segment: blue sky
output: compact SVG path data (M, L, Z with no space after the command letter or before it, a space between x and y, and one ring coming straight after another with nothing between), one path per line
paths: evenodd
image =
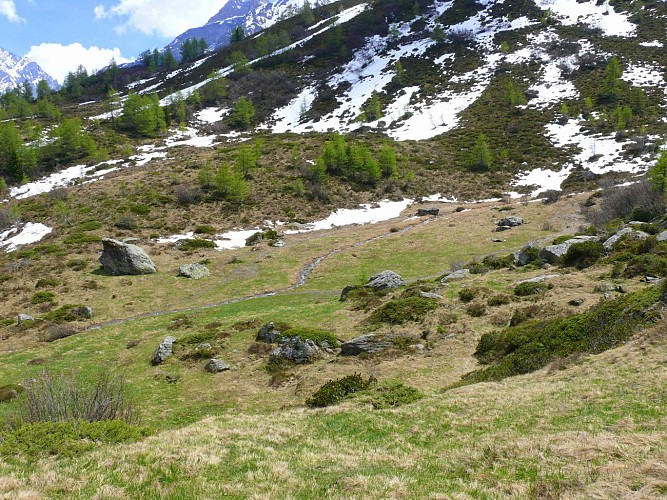
M0 0L0 46L18 56L28 55L50 74L61 82L67 72L74 70L80 63L90 71L106 66L113 56L119 63L134 59L144 50L164 46L176 36L189 28L203 25L210 17L217 13L228 0L70 0Z

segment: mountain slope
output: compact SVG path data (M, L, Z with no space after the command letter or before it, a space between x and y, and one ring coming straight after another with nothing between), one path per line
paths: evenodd
M180 48L185 40L204 38L211 49L216 49L229 44L231 34L234 29L239 26L243 27L245 35L250 35L267 28L284 18L297 13L308 0L231 0L203 26L190 29L180 35L167 46L176 54L180 54ZM326 0L321 2L313 2L312 5L330 3Z
M49 75L35 62L26 57L20 58L0 47L0 94L13 89L27 81L31 86L35 90L39 81L43 79L47 81L51 89L56 90L60 88L59 84L54 78Z

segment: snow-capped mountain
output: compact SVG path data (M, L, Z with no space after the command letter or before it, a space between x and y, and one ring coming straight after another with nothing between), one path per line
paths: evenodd
M56 90L61 87L56 80L45 72L37 63L26 57L20 58L10 52L0 48L0 93L3 93L18 86L23 84L24 81L28 81L34 90L35 90L39 81L43 79L47 82L50 88Z
M205 38L211 50L229 44L232 31L239 26L243 27L245 35L249 35L266 28L287 17L297 14L307 2L313 7L330 3L334 0L229 0L216 15L215 15L203 26L187 30L168 45L174 54L180 54L180 48L183 42L189 39L196 39Z

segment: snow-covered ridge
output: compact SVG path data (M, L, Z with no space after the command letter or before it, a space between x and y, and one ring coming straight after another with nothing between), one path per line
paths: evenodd
M26 81L30 84L34 92L40 80L45 80L51 89L57 90L61 87L56 80L49 75L35 62L26 57L20 58L10 52L0 48L0 94L13 89L21 85Z

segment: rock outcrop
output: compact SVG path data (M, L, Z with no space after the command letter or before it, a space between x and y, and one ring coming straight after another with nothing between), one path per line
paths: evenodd
M548 263L553 263L565 255L570 247L571 246L576 243L580 243L588 241L598 241L599 238L595 236L576 236L570 239L569 239L564 242L559 244L546 246L539 252L539 257Z
M631 240L643 240L648 238L649 234L645 232L634 229L631 227L627 227L622 229L612 236L606 240L603 244L604 249L607 251L611 251L616 243L622 239Z
M393 271L389 270L385 270L371 277L365 286L370 287L377 291L377 290L398 288L405 285L405 280L399 275Z
M278 347L271 352L269 356L269 362L273 363L285 360L298 364L304 364L311 363L321 355L321 350L315 342L309 339L304 340L299 337L288 337L279 339Z
M156 266L144 250L135 245L121 242L113 239L107 238L102 240L103 247L103 251L99 260L105 272L112 275L136 275L151 274L156 272Z

